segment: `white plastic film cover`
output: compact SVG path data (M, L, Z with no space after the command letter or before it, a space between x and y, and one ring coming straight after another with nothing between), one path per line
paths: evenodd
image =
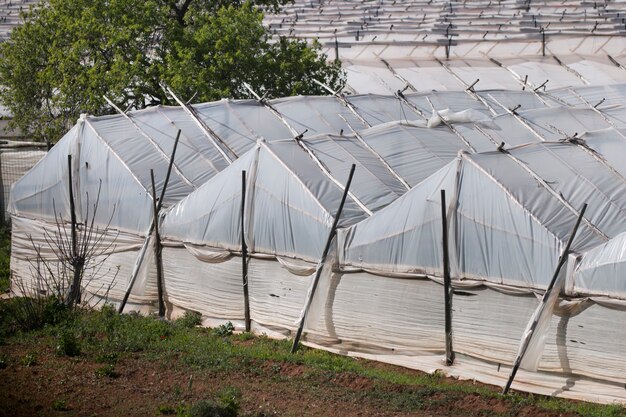
M217 102L194 105L194 107L203 121L240 157L255 145L257 140L263 138L267 140L284 139L293 136L289 129L263 105L255 100L229 100L225 99Z
M50 220L54 221L55 213L65 219L70 219L68 179L68 168L67 155L78 155L78 136L82 134L83 124L77 124L47 153L46 157L41 159L28 173L17 181L12 188L8 210L13 215Z
M228 163L204 132L198 126L192 118L181 108L176 108L159 106L140 112L136 112L129 115L137 126L161 148L166 155L171 156L178 130L182 130L175 155L174 166L197 187L217 173L227 167Z
M328 136L324 135L311 138L303 141L328 170L334 178L342 184L346 183L352 163L356 165L355 172L350 192L364 204L367 209L373 212L379 210L392 202L408 190L397 177L393 175L377 156L370 151L353 137Z
M245 215L246 241L251 252L262 253L316 261L320 256L343 191L323 174L308 155L293 140L269 144L260 144L174 207L165 218L162 229L163 238L234 251L239 251L241 246L240 237L241 171L246 170L248 174ZM347 199L340 224L351 224L364 218L364 214L352 200Z
M619 299L626 300L626 233L622 233L604 244L596 247L583 254L582 259L575 271L571 281L568 285L568 293L575 295L602 295Z
M398 123L374 127L360 132L362 139L379 155L387 162L395 172L411 186L415 186L448 163L455 159L459 151L464 150L469 151L468 147L458 136L446 129L431 129Z
M385 273L441 274L442 267L440 242L442 234L441 229L441 206L440 189L446 190L448 204L453 204L458 162L453 161L408 192L386 208L367 219L347 229L339 230L339 247L340 265L360 268Z
M339 133L342 129L347 132L351 126L355 129L360 130L368 127L343 104L337 98L330 96L311 97L305 96L297 96L272 100L271 103L285 118L288 124L297 131L301 133L308 129L307 135L311 135L325 133ZM283 137L284 139L293 135Z
M170 209L164 219L160 230L164 240L174 240L225 249L234 250L240 250L240 211L242 187L241 182L241 172L245 170L249 178L254 176L255 167L259 150L258 146L245 154L224 171L214 177Z
M171 155L166 153L154 140L148 139L137 130L131 123L120 116L104 116L102 117L88 117L85 122L85 126L81 139L81 143L100 140L123 163L136 179L138 179L146 190L151 190L151 183L150 170L154 170L155 184L158 196L163 187ZM167 207L187 195L196 188L174 165L167 187L167 191L162 203Z

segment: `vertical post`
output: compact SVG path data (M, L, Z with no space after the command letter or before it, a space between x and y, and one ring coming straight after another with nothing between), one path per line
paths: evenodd
M298 348L299 341L301 337L306 319L307 314L309 309L319 281L323 267L322 267L325 262L333 239L336 233L337 226L346 200L353 177L356 165L352 164L349 175L339 207L337 211L332 225L319 263L314 278L311 290L306 301L303 313L294 340L291 351L291 353L295 353Z
M543 308L549 297L555 284L560 271L567 259L573 241L579 226L586 210L587 205L586 202L583 206L565 247L560 256L557 266L550 283L543 296L539 308ZM506 395L509 390L529 345L534 332L538 324L540 314L536 314L534 319L529 328L523 340L507 383L504 388L502 394Z
M545 56L545 43L546 39L545 30L542 29L542 56L546 57Z
M335 51L335 60L336 62L339 61L339 49L337 37L335 37L335 43L334 47Z
M77 220L76 215L75 202L73 190L72 161L72 156L68 154L68 185L70 209L71 233L71 259L70 263L73 269L73 277L69 295L67 302L70 307L72 307L77 304L80 297L80 283L81 279L83 262L80 262L78 254Z
M159 210L157 200L154 176L154 172L151 168L150 172L152 189L153 207L153 220L155 236L155 257L157 273L158 308L159 317L164 317L165 313L165 309L163 293L163 282L162 259L162 249L159 230L158 216Z
M242 275L244 299L244 306L245 328L246 332L250 332L251 328L251 322L249 302L248 272L248 256L247 245L245 239L245 209L246 187L246 173L245 169L242 173L242 188L241 211L241 236L242 258Z
M445 361L447 366L451 366L454 362L455 356L453 349L452 338L452 292L450 272L448 233L447 217L446 208L446 201L445 190L441 189L441 196L442 228L443 260L444 294L445 318L445 335L446 357Z

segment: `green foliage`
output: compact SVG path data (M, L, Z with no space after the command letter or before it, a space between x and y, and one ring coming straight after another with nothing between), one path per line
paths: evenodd
M77 356L81 353L80 343L75 332L71 329L65 328L61 330L58 336L58 342L56 347L56 351L57 355L64 356L68 356L72 357Z
M10 288L10 259L11 247L10 232L3 227L0 227L0 294L7 292Z
M7 336L15 333L19 331L26 332L38 329L48 325L52 325L63 322L69 319L71 315L67 308L64 304L54 297L38 297L34 298L22 297L15 297L7 300L3 300L0 304L0 336Z
M20 363L21 361L22 366L27 367L31 367L36 365L37 363L37 355L33 353L29 353L22 357Z
M176 414L176 410L174 407L167 405L160 405L157 410L158 414L163 415L174 415Z
M232 335L235 329L232 323L230 321L226 323L219 326L214 329L214 331L216 335L221 337L228 336Z
M202 324L202 316L200 313L193 311L186 311L184 315L175 321L176 325L183 328L192 328L198 326Z
M260 376L276 381L289 380L284 371L296 365L303 368L298 385L314 389L322 382L334 381L341 373L345 379L366 378L373 384L371 388L352 392L355 403L363 400L379 402L398 412L410 413L457 403L470 393L503 402L507 410L503 415L514 415L529 406L552 411L556 414L567 413L598 417L615 417L624 415L624 407L573 402L548 397L514 394L504 397L492 389L479 385L452 383L440 373L428 375L381 366L370 366L368 362L304 347L295 354L290 354L291 341L271 339L267 337L253 337L249 334L220 335L214 330L179 325L178 321L172 323L153 317L146 317L134 314L120 315L109 305L101 311L79 312L76 316L43 330L22 335L26 337L42 336L52 343L58 343L56 336L64 330L71 331L81 342L81 358L86 361L93 360L104 365L95 370L97 376L109 378L118 377L115 366L119 358L142 356L161 363L192 367L193 375L207 371L223 375L226 381L230 373ZM242 396L236 389L229 388L222 391L217 397L189 406L186 402L158 407L158 413L185 416L236 416ZM21 358L22 366L33 366L38 361L34 353ZM180 401L184 391L177 385L174 390L176 401ZM485 415L481 410L477 410L475 415ZM187 393L191 391L191 376ZM242 343L249 340L253 343Z
M251 2L216 0L48 0L42 6L24 13L25 24L14 29L9 41L0 44L0 84L4 86L0 91L0 101L15 115L11 124L39 139L56 140L73 125L80 113L103 114L113 112L102 96L107 95L122 108L141 108L155 104L173 104L161 88L161 82L168 84L186 100L195 95L199 102L227 97L248 98L250 93L242 87L246 81L259 93L269 98L297 94L326 94L323 89L311 81L314 77L338 90L344 77L338 62L328 63L319 45L283 38L274 39L262 23L263 15L258 6L274 11L287 0L259 0Z
M70 409L67 404L65 400L57 399L53 401L52 408L55 411L69 411Z
M240 392L234 388L227 388L220 393L219 402L216 402L208 400L201 401L195 404L189 409L188 416L191 417L236 417L239 411L240 405L239 406Z
M120 375L116 372L115 367L113 364L108 364L103 366L96 369L95 372L96 375L101 377L116 378Z

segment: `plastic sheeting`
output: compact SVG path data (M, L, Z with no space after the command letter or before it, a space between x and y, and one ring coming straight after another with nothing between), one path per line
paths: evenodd
M572 280L568 285L568 293L573 294L581 294L602 295L623 300L626 300L626 233L622 233L604 244L592 249L583 255L582 259L575 272Z
M324 297L318 322L309 324L304 340L312 345L351 355L366 357L433 372L438 369L445 373L504 386L509 375L521 336L538 302L534 295L513 296L490 289L456 292L453 298L453 346L458 358L452 367L443 366L445 349L444 334L443 286L428 280L394 278L363 273L333 274ZM550 318L551 323L545 335L545 347L539 361L538 372L519 372L513 387L543 394L606 402L626 400L623 390L624 356L624 330L620 328L613 332L614 322L623 319L624 313L594 305L589 305L572 313L558 312Z
M441 241L440 189L447 190L451 228L449 236L453 250L452 263L453 276L521 287L546 288L562 246L568 236L577 216L576 210L584 199L605 198L619 211L621 196L616 185L611 194L609 185L597 166L589 170L589 182L593 185L593 173L602 179L595 186L583 187L567 165L558 165L558 160L544 161L546 157L570 156L569 151L577 152L578 146L569 144L542 145L533 158L530 147L519 148L519 152L526 152L515 160L508 153L460 154L459 158L425 180L385 209L368 219L340 232L340 265L360 268L384 274L393 273L406 273L441 276L440 248L432 243ZM605 242L608 238L589 221L582 224L572 248L576 251L583 251ZM534 164L553 170L551 180L542 184L532 170L537 168ZM608 215L603 206L590 207L587 218L600 222Z
M316 164L295 141L260 143L228 168L172 208L166 217L162 227L162 236L169 241L183 241L231 251L239 251L241 246L240 228L241 172L247 171L245 219L246 240L250 253L261 253L316 261L320 256L334 216L344 191L322 173ZM366 216L350 197L346 203L340 225L347 225L357 222Z

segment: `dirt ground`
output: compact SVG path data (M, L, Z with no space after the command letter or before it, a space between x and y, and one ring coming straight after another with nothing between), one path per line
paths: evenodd
M0 352L6 360L6 367L0 370L0 416L156 416L175 413L176 408L214 397L226 387L235 388L240 394L240 415L247 416L506 416L548 417L577 415L550 412L531 405L512 404L501 398L453 391L449 392L382 382L351 373L324 373L301 365L267 362L252 363L249 372L226 373L193 370L179 361L164 363L149 358L141 353L123 357L115 366L116 375L108 376L100 375L95 371L103 366L93 359L80 356L73 358L56 356L50 346L29 346L18 341L0 347ZM394 368L401 372L417 372L371 362L371 366ZM28 366L24 358L34 353L35 363ZM473 384L458 381L457 384Z

